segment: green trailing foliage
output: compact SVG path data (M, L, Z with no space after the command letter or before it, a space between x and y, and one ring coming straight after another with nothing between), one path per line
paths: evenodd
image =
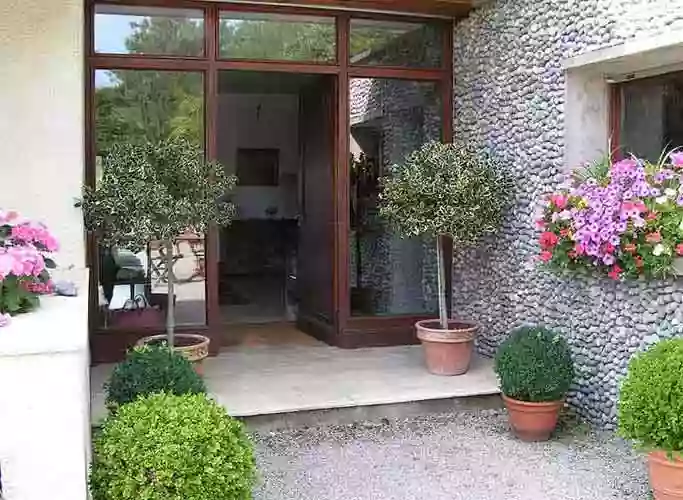
M633 440L641 447L648 449L664 450L670 454L676 452L680 455L683 451L683 337L661 341L646 351L635 356L630 362L627 375L622 383L618 408L619 433L625 438Z
M382 179L381 208L380 212L404 237L448 235L452 238L456 247L476 243L481 236L498 230L509 195L511 185L500 164L488 153L466 144L446 144L434 141L424 144L421 148L409 155L404 164L393 166L389 175Z
M495 370L499 378L502 392L508 397L525 402L546 402L562 400L572 384L575 374L570 349L565 339L561 335L543 327L522 327L513 331L500 347L495 358Z
M228 416L224 408L202 394L180 396L165 394L155 394L121 407L118 412L106 420L93 442L93 459L90 476L90 486L93 500L249 500L255 480L256 470L253 447L240 422Z
M0 314L6 314L14 315L29 312L39 307L40 303L40 298L36 293L32 292L28 285L35 283L35 278L31 276L27 277L26 276L18 277L13 275L9 275L0 281ZM48 277L42 279L47 281Z
M107 408L114 410L143 396L161 392L177 395L206 393L206 387L203 380L195 371L191 363L181 354L170 349L164 345L148 345L136 348L128 353L126 359L115 367L109 380L105 387Z

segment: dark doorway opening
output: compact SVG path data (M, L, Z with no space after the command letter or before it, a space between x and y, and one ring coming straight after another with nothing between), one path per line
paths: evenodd
M296 322L307 311L332 321L333 299L334 217L333 190L335 77L322 75L227 70L219 72L218 87L216 141L217 157L229 173L238 176L237 187L232 195L238 215L231 225L220 229L218 241L219 303L223 322L229 324Z

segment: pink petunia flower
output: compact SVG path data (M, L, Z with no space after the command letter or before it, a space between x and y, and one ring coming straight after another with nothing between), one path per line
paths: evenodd
M670 155L670 159L672 163L675 167L683 167L683 152L679 151L680 152L672 152Z
M566 208L568 201L567 197L563 195L559 194L555 194L550 196L550 200L551 204L552 204L560 210L564 210Z

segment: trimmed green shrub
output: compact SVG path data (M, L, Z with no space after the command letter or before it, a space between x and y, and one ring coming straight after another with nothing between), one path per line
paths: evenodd
M618 408L619 433L625 438L634 440L636 444L644 448L662 450L669 452L683 452L683 337L661 341L646 351L635 356L630 362L627 375L622 383Z
M93 443L93 459L90 475L90 486L93 500L249 500L255 480L256 469L252 445L240 422L230 417L222 407L202 394L177 396L168 394L154 394L121 407L117 413L107 419Z
M126 359L115 367L109 381L105 386L107 407L113 410L142 396L160 392L165 392L177 395L205 393L206 389L205 383L195 371L191 364L183 355L172 350L165 345L152 345L136 348L128 353Z
M500 381L502 391L507 397L526 402L544 402L562 400L569 389L574 378L574 367L569 347L564 337L543 327L522 327L513 331L509 337L500 347L495 358L495 370Z

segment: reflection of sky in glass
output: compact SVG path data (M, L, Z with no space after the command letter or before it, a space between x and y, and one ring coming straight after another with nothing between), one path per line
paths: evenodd
M106 15L95 15L95 48L96 52L111 53L126 53L125 43L125 39L134 31L130 23L142 20L139 16L115 15L108 14Z
M125 40L132 32L131 22L141 19L137 16L113 15L95 15L95 49L97 52L112 53L125 53ZM95 78L95 84L97 88L101 87L111 85L112 81L109 76L109 72L103 71L96 71Z

